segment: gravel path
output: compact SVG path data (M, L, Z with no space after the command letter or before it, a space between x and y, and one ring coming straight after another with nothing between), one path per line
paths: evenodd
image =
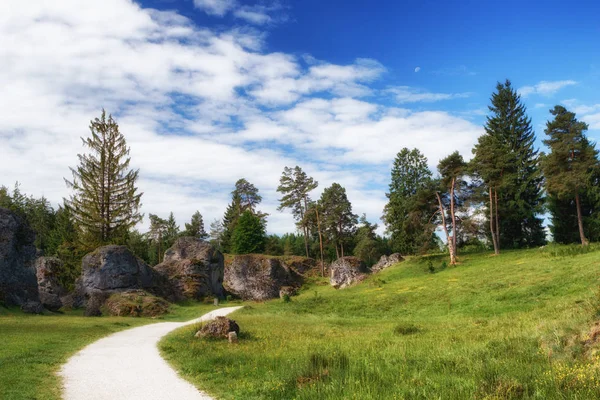
M218 316L224 316L242 307L229 307L215 310L197 319L182 323L172 322L156 323L119 332L97 341L89 345L69 359L59 372L63 380L63 399L68 400L213 400L209 396L200 392L192 385L180 377L159 354L157 343L163 336L180 327L212 319Z

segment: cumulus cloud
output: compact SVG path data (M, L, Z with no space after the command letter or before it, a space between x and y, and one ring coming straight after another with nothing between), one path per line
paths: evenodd
M104 107L115 116L131 147L132 166L141 170L139 186L144 193L142 212L166 215L172 210L181 225L198 209L208 222L222 216L235 180L243 176L258 186L265 201L261 208L270 214L268 230L277 234L295 229L290 214L278 212L276 187L283 167L300 165L321 183L315 196L335 180L345 186L357 212L376 220L382 213L391 160L402 147L419 147L429 158L432 166L449 151L446 139L466 157L481 128L445 112L417 112L377 104L371 83L382 77L386 69L376 61L362 58L345 65L265 51L261 31L237 29L216 32L199 26L178 13L146 9L129 0L106 0L81 7L78 0L47 1L30 0L25 7L20 0L7 0L10 13L0 13L0 86L0 109L4 110L0 123L0 184L10 185L19 180L25 192L38 196L44 195L55 204L69 194L62 179L77 162L76 154L85 151L79 137L89 135L88 124ZM218 8L221 3L204 1L220 13L231 8Z
M470 93L434 93L406 86L398 86L385 90L394 96L397 102L402 103L429 102L434 102L453 99L470 97Z
M524 86L518 89L518 92L524 97L534 94L538 94L542 95L547 96L554 94L563 88L569 86L577 84L577 82L572 80L563 80L559 81L542 81L535 85L531 86Z

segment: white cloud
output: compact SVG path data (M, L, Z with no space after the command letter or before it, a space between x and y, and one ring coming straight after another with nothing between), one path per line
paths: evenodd
M143 212L166 216L172 210L181 226L197 210L201 210L207 223L222 216L235 180L244 177L257 185L264 197L263 210L270 213L268 231L281 233L295 229L289 214L276 212L278 195L275 191L283 166L301 165L321 183L316 195L335 180L346 187L357 213L366 213L374 221L382 214L391 160L402 147L418 147L428 156L432 165L449 152L449 143L467 157L482 128L443 112L413 112L364 100L365 95L376 95L370 84L384 75L386 69L375 60L361 59L343 66L304 56L305 65L293 55L265 52L262 32L244 29L215 32L198 26L178 13L145 9L130 0L108 0L88 3L82 8L79 0L44 1L30 0L25 7L20 0L4 0L10 13L0 13L0 108L4 112L0 122L0 184L10 185L18 179L26 192L37 196L44 195L56 204L69 194L62 179L77 162L76 153L84 151L79 137L88 135L89 122L103 107L114 114L131 147L132 166L140 169L140 187L143 192ZM220 2L207 3L221 10Z
M434 102L453 99L470 97L470 93L456 93L452 94L448 93L437 93L429 92L406 86L398 86L385 90L394 96L397 102L402 103L429 102Z
M416 73L418 73L421 69L421 67L416 67L414 71Z
M224 16L228 12L234 8L237 4L236 0L194 0L195 7L204 11L209 15Z
M522 95L520 96L526 97L532 94L538 94L546 96L552 95L561 89L565 87L577 84L577 82L572 80L563 80L561 81L542 81L535 85L531 86L525 86L518 89L518 92Z

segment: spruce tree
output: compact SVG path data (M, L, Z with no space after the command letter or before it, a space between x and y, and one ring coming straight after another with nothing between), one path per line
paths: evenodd
M391 173L391 182L389 186L389 191L386 195L389 200L384 209L382 219L386 225L387 231L391 236L394 250L403 254L415 254L429 242L431 235L426 226L430 217L426 198L421 192L430 186L432 176L427 164L427 158L417 149L410 150L404 147L397 155L394 161Z
M491 136L490 140L480 138L479 146L475 150L476 159L482 160L488 158L497 159L498 164L488 167L498 172L501 177L501 184L496 185L493 202L496 213L494 217L496 224L495 228L498 246L513 248L536 246L545 243L545 232L540 215L543 211L542 182L543 178L539 166L538 152L534 147L535 135L531 125L531 120L526 113L526 107L522 104L520 96L512 86L510 81L506 79L505 83L498 83L496 89L491 98L490 112L485 125L486 135ZM488 140L482 145L482 140Z
M207 239L208 235L205 230L204 225L203 218L200 212L196 211L192 216L190 223L185 223L185 229L182 233L183 236L188 236L195 237L201 239Z
M309 257L309 248L308 244L309 230L309 221L305 217L309 209L309 205L311 201L309 193L318 187L318 182L311 177L308 177L306 173L297 165L294 169L285 167L280 180L280 184L276 190L284 196L279 200L280 204L278 208L280 211L287 208L291 209L293 216L297 223L297 225L303 232L306 257Z
M67 186L73 190L73 195L65 202L69 208L77 226L81 233L80 238L84 247L93 248L99 245L124 241L129 230L141 220L142 216L139 212L141 195L136 188L139 170L131 170L129 152L125 139L114 119L103 110L101 117L90 122L91 136L86 139L82 138L83 143L88 149L90 153L78 155L79 165L75 168L70 168L73 176L72 181L65 179Z
M346 195L346 190L339 183L333 183L330 187L325 189L319 201L318 207L321 212L321 222L323 231L329 238L335 247L336 256L339 258L345 256L344 247L356 230L356 225L358 221L358 216L352 212L352 206Z
M180 229L176 222L173 212L171 212L167 220L166 220L164 240L165 245L165 249L170 248L175 242L180 233Z
M264 251L266 239L264 225L259 217L255 215L249 210L245 210L241 215L233 232L231 240L232 243L231 250L234 254L241 254L260 253Z
M576 211L578 232L580 241L583 246L589 243L585 235L582 199L587 193L594 173L598 166L598 152L589 142L584 133L588 128L587 124L577 120L574 113L569 111L563 106L557 105L550 111L554 119L548 122L545 132L548 137L544 142L550 149L550 153L544 156L542 164L544 173L547 192L560 201L572 200Z
M167 234L167 221L153 214L149 214L150 226L148 236L152 244L153 250L151 256L152 264L158 264L162 262L163 254L166 249L165 244L165 237Z

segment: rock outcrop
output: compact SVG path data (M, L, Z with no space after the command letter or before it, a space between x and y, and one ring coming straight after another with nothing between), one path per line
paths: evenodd
M223 255L210 244L197 238L189 237L182 237L177 240L172 247L165 252L164 259L162 263L153 267L157 272L166 277L172 286L177 299L200 299L208 296L223 297L224 261Z
M375 273L379 272L397 263L404 261L404 259L400 253L394 253L388 256L386 255L381 256L380 260L371 268L371 272Z
M34 307L31 303L39 303L38 288L34 264L36 257L36 249L34 245L35 234L26 222L8 209L0 208L0 304L24 306L28 310L39 310L38 306Z
M267 256L250 254L251 255L243 255L231 256L227 261L225 266L224 283L225 289L229 292L245 300L250 300L261 301L276 298L278 298L281 288L287 286L298 286L300 282L300 277L279 259Z
M135 289L142 289L159 296L167 298L172 298L172 291L167 281L159 274L137 257L125 246L110 245L99 248L85 256L82 261L82 275L78 283L78 295L86 298L86 315L97 315L102 302L106 300L113 293L128 291Z
M218 316L213 320L209 322L205 325L197 332L195 336L200 338L201 337L220 338L229 339L229 332L235 332L237 338L240 330L238 325L235 321L222 316Z
M105 301L104 305L106 310L109 315L116 316L147 317L153 318L169 313L170 303L163 299L152 295L142 290L131 290L133 291L121 292L113 294Z
M363 261L356 257L343 257L333 262L330 267L330 283L334 288L339 289L345 288L363 280L367 277L367 268Z
M66 289L62 286L57 277L59 270L62 268L63 264L61 260L55 257L40 257L35 261L35 266L40 300L43 306L49 310L54 311L58 311L63 305L62 298L68 294Z

